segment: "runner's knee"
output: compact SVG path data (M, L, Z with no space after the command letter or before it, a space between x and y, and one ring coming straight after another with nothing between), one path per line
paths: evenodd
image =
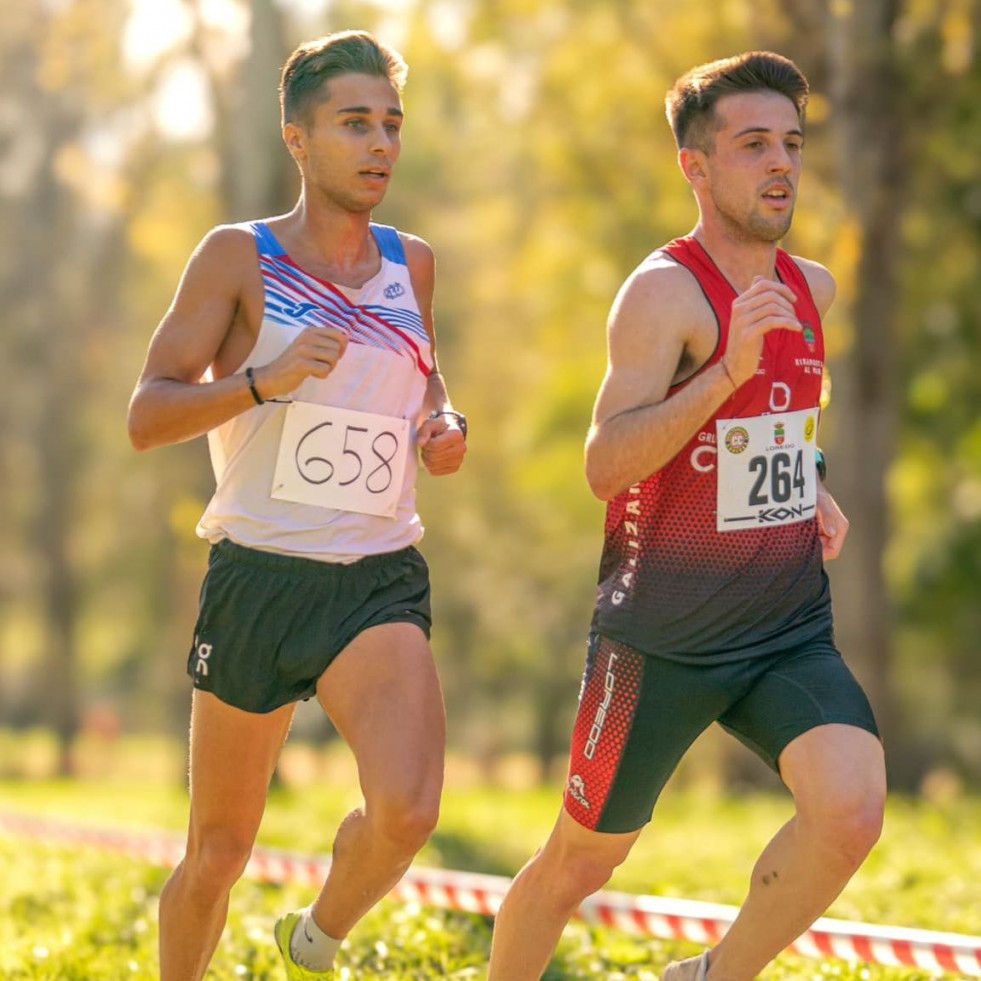
M574 908L584 899L605 886L620 863L604 855L585 852L567 852L560 856L556 855L554 861L548 863L548 876L550 887L561 902Z
M424 846L435 829L439 814L438 798L420 794L388 793L369 803L368 810L373 826L388 840L414 853Z
M227 892L243 874L251 854L253 840L223 829L200 834L197 844L189 849L184 861L184 870L199 891Z
M801 816L805 825L825 849L837 854L846 862L858 866L878 840L882 829L884 806L884 795L874 789L862 787L839 791L828 795L818 804L810 808Z

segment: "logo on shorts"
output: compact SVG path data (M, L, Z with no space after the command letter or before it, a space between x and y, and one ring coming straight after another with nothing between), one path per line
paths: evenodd
M586 809L590 809L590 805L586 797L586 792L585 783L582 777L578 774L574 774L569 778L567 789L569 796L579 804Z
M208 677L208 661L212 654L213 648L213 644L199 642L198 636L194 638L197 659L194 670L195 675L199 675L204 677Z
M594 758L610 708L617 677L612 669L619 656L611 652L604 679L604 695L601 703L598 708L583 751L585 758L590 760Z
M749 442L749 435L746 429L737 425L731 429L726 433L724 442L727 450L731 453L736 454L742 453L748 446Z

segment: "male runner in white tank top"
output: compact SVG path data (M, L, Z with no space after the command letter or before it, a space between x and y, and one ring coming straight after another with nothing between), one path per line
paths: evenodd
M436 823L443 774L444 710L428 638L430 619L427 569L414 544L423 532L413 503L416 453L434 476L458 471L465 453L466 419L453 410L436 364L432 311L435 260L426 242L371 222L371 210L382 201L399 155L405 66L399 55L362 32L345 32L302 45L289 58L282 75L283 136L303 178L299 201L286 216L212 230L193 254L171 306L153 337L128 413L131 441L142 450L208 435L218 488L197 529L213 546L187 669L194 682L191 737L191 812L186 854L160 895L161 981L198 981L204 976L225 924L229 891L246 866L263 812L270 778L299 699L315 696L355 755L365 802L337 830L329 876L314 905L278 920L275 933L290 979L332 978L334 953L351 928L400 878Z

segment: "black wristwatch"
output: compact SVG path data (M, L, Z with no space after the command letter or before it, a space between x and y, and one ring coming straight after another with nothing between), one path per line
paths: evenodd
M468 431L467 418L463 413L450 409L434 410L429 417L431 419L436 419L442 416L450 416L456 419L458 425L463 435L466 440Z

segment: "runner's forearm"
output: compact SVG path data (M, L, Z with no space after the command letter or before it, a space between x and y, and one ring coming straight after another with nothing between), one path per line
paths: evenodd
M213 382L188 383L171 379L159 378L141 381L135 391L129 407L128 426L131 442L136 449L145 450L186 441L205 433L257 405L244 374L235 374ZM256 379L257 389L261 392L261 381L257 373Z
M446 388L445 381L437 367L428 376L423 405L425 415L428 416L431 412L451 408L452 404Z
M682 390L659 403L638 407L618 414L592 427L586 444L586 475L591 488L599 499L608 500L660 469L673 459L704 423L733 393L734 387L722 364L718 363L702 373Z

